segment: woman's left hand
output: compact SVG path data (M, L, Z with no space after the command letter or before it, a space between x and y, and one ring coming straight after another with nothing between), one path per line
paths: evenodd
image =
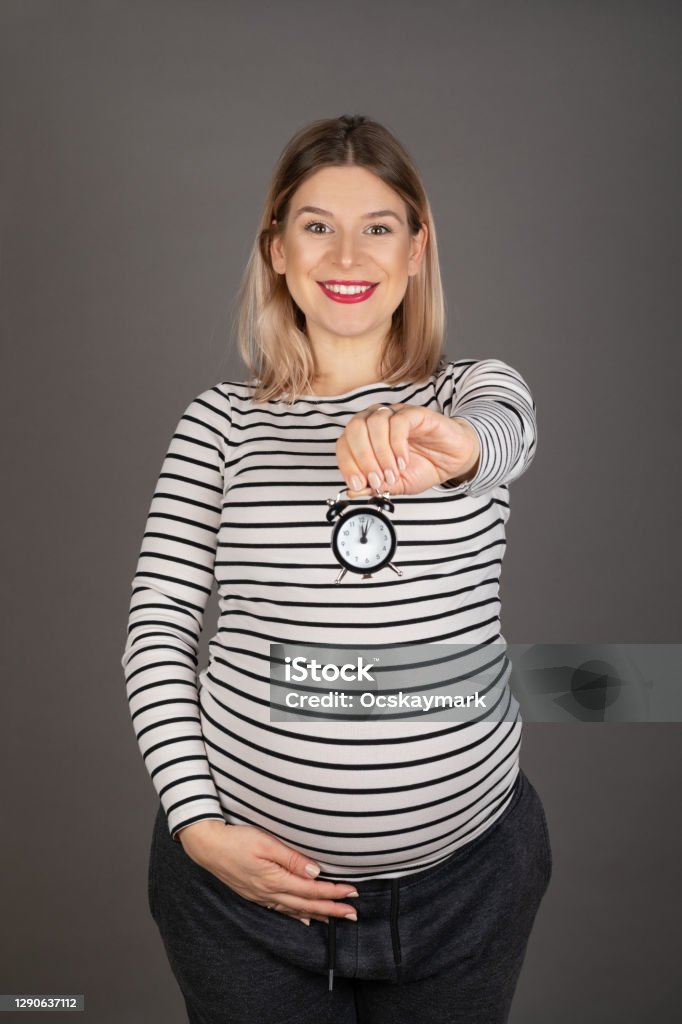
M420 493L428 488L454 478L471 478L479 468L480 446L477 433L467 420L449 417L423 406L398 403L390 406L374 405L353 416L336 444L337 461L351 497L373 494L376 488L389 491L393 495Z

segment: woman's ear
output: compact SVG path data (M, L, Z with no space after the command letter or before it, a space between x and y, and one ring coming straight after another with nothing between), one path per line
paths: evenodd
M417 274L424 256L428 235L428 227L426 222L422 222L420 230L411 238L408 275L413 276Z
M275 234L270 242L270 256L273 268L277 274L282 274L285 272L285 261L281 234ZM273 219L272 223L274 226L277 222Z

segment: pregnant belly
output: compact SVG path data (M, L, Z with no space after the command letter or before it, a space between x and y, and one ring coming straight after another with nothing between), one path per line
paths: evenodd
M279 838L282 842L316 860L329 879L388 877L419 871L440 861L487 829L505 809L517 774L521 732L521 719L479 723L441 722L437 723L270 723L268 707L254 715L254 699L227 709L223 689L215 697L205 684L201 691L201 720L209 762L226 820L231 824L252 824Z

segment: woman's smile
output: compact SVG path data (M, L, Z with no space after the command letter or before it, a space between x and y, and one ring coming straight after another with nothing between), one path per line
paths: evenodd
M354 303L361 302L367 299L375 293L378 283L373 284L368 282L346 283L328 281L330 282L317 282L325 295L334 301L345 303Z

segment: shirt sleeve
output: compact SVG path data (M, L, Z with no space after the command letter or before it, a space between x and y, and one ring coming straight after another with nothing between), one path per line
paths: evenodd
M178 829L203 819L225 820L207 758L200 720L197 666L199 641L205 610L213 585L213 573L222 508L225 455L231 417L229 397L215 385L192 400L178 422L164 458L147 517L136 571L132 579L127 638L122 658L129 708L139 748L164 810L172 838L178 842Z
M480 445L479 467L474 477L459 484L447 482L433 486L434 490L468 494L475 497L518 479L529 467L536 454L537 436L536 405L526 382L519 372L501 360L495 359L473 360L467 359L449 363L437 379L437 395L443 414L467 420L477 433Z

